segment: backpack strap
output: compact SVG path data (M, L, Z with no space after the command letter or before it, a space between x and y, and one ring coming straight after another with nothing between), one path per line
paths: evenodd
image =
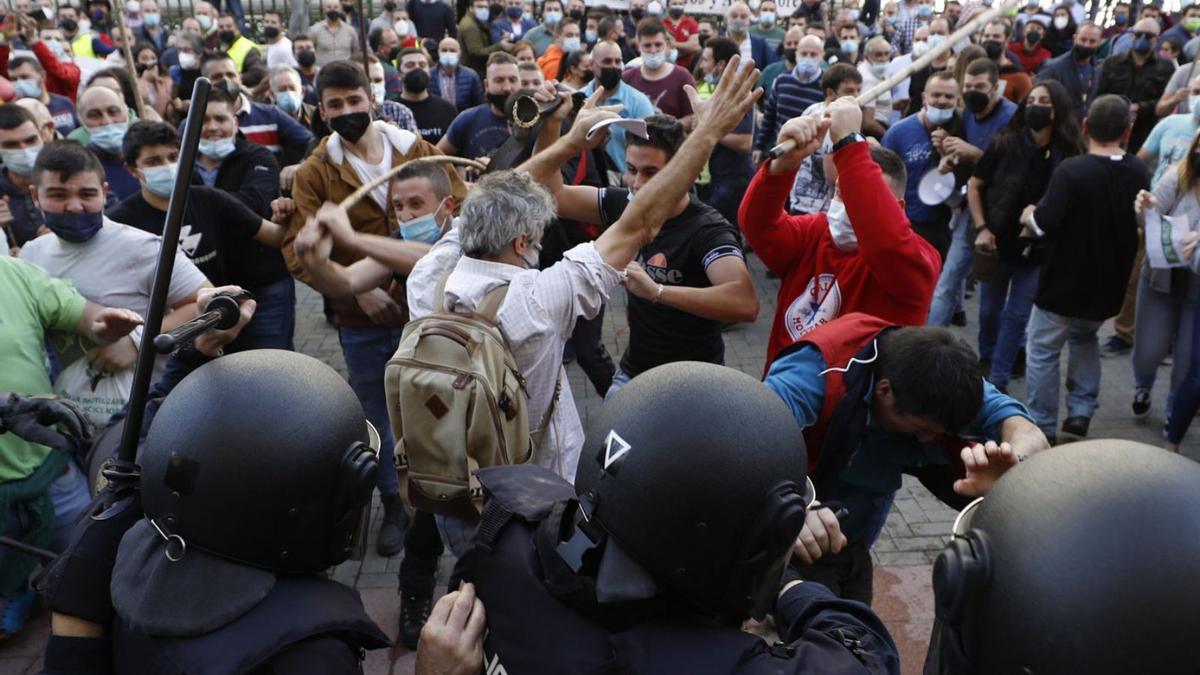
M509 284L506 283L493 289L486 294L476 311L475 315L495 324L498 311L502 305L506 296ZM436 310L443 313L452 312L452 308L448 306L446 302L445 291L448 279L451 273L447 273L439 281L435 290Z

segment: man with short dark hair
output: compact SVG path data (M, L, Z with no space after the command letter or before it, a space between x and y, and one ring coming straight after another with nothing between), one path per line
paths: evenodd
M1101 78L1100 60L1096 58L1096 53L1101 44L1101 29L1098 25L1088 22L1077 29L1071 50L1044 62L1037 71L1038 79L1054 79L1063 84L1077 106L1076 112L1079 119L1084 119L1090 102L1096 97Z
M579 21L569 18L561 21L555 26L554 35L554 41L547 47L546 51L537 58L537 63L547 79L557 79L564 60L571 52L583 49L582 34L582 28Z
M698 185L700 199L714 208L731 224L737 227L739 223L738 209L754 171L751 161L754 117L753 111L745 117L730 133L723 137L714 149L708 165L708 182ZM722 77L726 75L729 62L738 54L738 47L730 39L717 37L707 41L701 52L699 67L701 71L705 71L705 82L701 88L701 99L711 94ZM689 133L694 131L695 115L682 122Z
M284 24L282 15L276 11L268 11L263 13L262 24L262 33L265 40L267 68L271 69L282 66L298 67L293 51L293 42L284 31Z
M666 16L661 19L664 25L671 34L675 48L679 50L679 57L676 64L689 69L701 48L700 38L701 28L697 20L686 13L686 0L667 0L668 7ZM756 67L763 68L766 64L758 63Z
M1144 163L1125 149L1132 130L1132 105L1117 95L1102 95L1092 103L1083 128L1089 140L1088 153L1064 160L1056 168L1040 203L1027 206L1020 219L1029 234L1036 236L1036 255L1044 256L1040 281L1028 329L1027 360L1027 382L1030 410L1039 427L1052 439L1056 434L1059 404L1059 362L1063 345L1070 343L1068 409L1061 431L1076 437L1085 437L1097 405L1102 376L1097 334L1101 325L1119 312L1140 242L1132 204L1139 190L1150 188L1149 173Z
M977 356L965 341L944 328L895 326L881 318L852 312L812 330L771 364L764 383L781 397L805 432L809 475L821 500L840 504L847 512L841 523L829 508L812 507L794 549L793 565L803 579L822 583L840 597L871 603L873 595L871 546L879 535L904 473L914 474L942 501L959 510L974 497L985 495L998 478L1024 458L1049 446L1021 404L999 391L978 374Z
M482 77L486 75L486 68L490 55L497 52L506 52L512 47L513 41L506 39L492 40L490 24L492 19L488 0L472 0L458 25L458 36L455 44L461 43L463 65L469 67Z
M1033 85L1031 77L1021 67L1008 58L1007 47L1011 33L1010 25L1006 20L999 19L989 22L984 28L982 45L985 49L989 58L999 67L999 79L1005 83L1003 97L1015 104L1023 103Z
M31 191L34 162L44 145L54 140L51 132L40 130L32 114L18 105L0 106L0 189L0 194L5 198L0 204L0 227L5 230L9 247L19 247L35 237L44 223L42 211L36 207Z
M519 89L519 72L515 58L505 53L497 53L488 58L485 87L486 102L462 112L449 126L444 137L438 142L437 147L442 153L473 159L484 157L509 139L508 121L504 111L505 100Z
M394 64L401 49L400 38L392 28L384 27L378 27L371 31L368 37L368 45L372 52L379 60L383 68L385 80L385 91L392 101L398 98L402 87L400 77Z
M269 150L284 167L296 163L303 158L304 152L313 137L312 132L274 106L254 102L241 90L239 73L234 60L228 54L214 53L204 56L202 70L203 74L211 80L215 88L220 88L234 99L235 112L239 129L246 139Z
M666 29L661 22L655 19L645 19L639 25L637 31L637 42L641 60L641 67L626 69L622 75L623 81L646 95L659 112L678 118L687 125L687 120L692 114L692 108L684 87L695 86L695 80L686 69L669 61L668 56L671 49Z
M230 252L253 241L277 248L283 238L284 228L261 217L240 201L223 190L206 186L192 186L189 191L180 240L180 250L217 286L235 284L246 289L257 289L261 284L258 278L261 272L254 265L246 269L245 264L256 262L244 256L231 256ZM177 178L181 137L169 126L160 122L140 121L130 127L124 139L124 156L130 171L142 183L140 192L127 198L108 211L108 215L116 220L156 235L162 236L170 196Z
M686 359L724 364L724 343L720 333L725 324L755 320L759 305L746 268L738 232L717 210L686 194L673 207L659 235L642 246L633 262L627 268L629 342L606 398L611 397L637 375L659 365ZM629 188L600 188L564 185L555 157L536 155L523 166L556 197L558 217L610 226L617 221L646 184L668 164L684 141L684 130L678 121L664 114L646 117L648 138L628 135L624 184ZM557 134L544 130L538 147L546 147Z
M449 123L457 116L457 111L451 103L429 92L430 78L430 64L426 53L421 48L406 48L399 53L399 74L404 85L399 101L411 111L416 125L423 140L435 145L444 136Z
M372 121L370 86L360 65L349 61L339 61L323 66L317 80L321 116L333 132L319 143L297 172L293 184L294 211L283 245L283 254L294 277L307 283L310 278L294 252L293 242L308 218L312 217L326 201L338 203L371 180L413 158L439 154L436 148L414 134L381 121ZM405 517L399 494L399 483L390 449L394 447L383 386L385 363L395 353L406 318L403 285L388 282L350 299L330 299L350 382L369 419L383 437L383 453L377 485L382 496L385 513L377 546L382 555L394 555L402 549ZM387 182L349 209L349 219L359 233L388 236L399 227L389 203ZM351 265L364 256L336 246L330 258L341 265ZM465 196L465 186L452 168L448 173L456 199Z
M219 49L232 59L238 72L244 72L262 61L261 48L256 43L242 35L239 26L239 22L231 14L222 14L218 19Z
M8 75L12 82L18 98L31 98L39 101L46 106L54 120L56 129L64 137L79 126L74 104L70 98L48 91L45 70L38 60L27 56L18 56L8 62Z
M767 364L811 330L852 312L864 312L900 325L924 325L940 264L936 249L913 231L903 209L906 180L905 166L897 154L882 147L871 148L859 132L863 112L850 97L838 99L825 108L825 114L791 119L780 132L780 140L795 140L795 149L767 163L755 176L742 201L741 230L769 270L782 279L767 351ZM827 142L838 149L830 153L837 174L834 196L827 213L788 215L782 204L805 157Z

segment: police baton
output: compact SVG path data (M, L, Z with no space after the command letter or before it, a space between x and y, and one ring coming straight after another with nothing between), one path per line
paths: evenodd
M173 267L179 245L181 223L186 206L208 96L211 85L207 78L200 77L195 82L184 127L178 173L171 195L162 234L162 241L155 273L128 405L128 413L117 455L118 460L129 463L134 462L144 417L146 401L158 352L152 345L159 334L166 308Z
M210 330L224 330L234 327L240 319L240 309L238 301L252 299L252 294L244 289L235 292L223 291L214 295L207 305L206 311L195 318L182 324L169 332L160 334L154 338L153 344L156 351L162 354L169 354L181 346L190 343L201 334Z

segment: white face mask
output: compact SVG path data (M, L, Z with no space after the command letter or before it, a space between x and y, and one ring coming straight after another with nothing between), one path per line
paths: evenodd
M858 246L856 235L850 222L843 201L836 194L832 199L826 214L830 232L835 245L840 251L855 251Z
M1067 26L1069 21L1068 17L1064 16L1059 16L1054 18L1053 23L1056 28L1060 30L1065 29Z
M911 51L913 58L918 58L923 55L928 51L929 47L928 42L921 40L917 40L913 42Z

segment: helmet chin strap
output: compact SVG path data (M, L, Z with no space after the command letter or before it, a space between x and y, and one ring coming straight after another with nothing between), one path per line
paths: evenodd
M590 506L587 495L580 498L581 503L575 511L572 532L568 538L557 545L556 552L575 574L586 574L585 568L595 564L598 555L599 559L595 580L596 598L598 603L603 604L649 599L658 596L662 591L647 571L630 557L598 523L588 519L587 511Z

